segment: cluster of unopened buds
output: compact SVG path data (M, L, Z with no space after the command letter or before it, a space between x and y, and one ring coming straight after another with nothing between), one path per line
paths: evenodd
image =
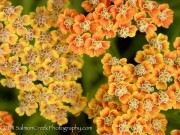
M167 120L160 110L176 109L180 109L180 37L177 37L174 42L174 50L169 49L170 44L167 36L161 33L156 33L157 27L161 27L168 28L173 21L173 13L168 4L159 4L155 1L149 0L84 0L81 5L88 15L80 14L74 9L68 9L69 0L47 0L47 6L37 7L35 12L32 12L28 15L22 15L23 6L13 6L12 3L6 0L0 0L0 72L3 77L0 84L9 88L17 88L19 91L19 107L16 108L16 112L21 116L25 114L31 116L39 108L41 115L53 122L57 122L60 126L68 122L67 116L69 112L77 116L84 110L87 102L87 98L82 96L82 86L76 80L82 76L80 70L83 65L83 54L93 57L105 54L101 61L103 65L104 75L108 78L108 82L99 88L94 98L88 104L87 114L90 119L94 118L94 122L97 126L97 133L103 135L117 135L126 134L141 135L145 134L158 135L165 134ZM143 46L143 50L137 52L135 59L138 65L128 64L126 58L118 59L105 51L111 46L109 40L117 36L121 38L135 37L137 30L146 34L147 44ZM180 134L180 130L175 130L170 133L176 135Z

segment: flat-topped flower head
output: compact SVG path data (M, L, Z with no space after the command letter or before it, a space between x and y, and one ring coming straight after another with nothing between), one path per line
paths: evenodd
M173 16L174 12L170 9L169 10L169 5L167 4L162 4L157 7L159 8L155 8L150 12L148 12L152 19L153 23L159 27L161 26L165 28L169 28L170 24L172 24L173 20Z
M19 102L19 108L18 106L15 110L18 114L19 116L23 116L25 114L28 116L30 116L35 113L38 106L37 107L37 103L35 106L30 106L28 101L22 100Z
M39 84L34 87L32 88L37 90L37 101L39 104L44 103L44 102L49 104L50 103L55 103L56 99L57 99L56 94L55 96L52 92L52 89L48 89L48 88L43 86L42 84Z
M62 103L61 102L57 102L57 101L53 103L46 103L44 102L40 104L40 106L41 116L42 116L47 119L51 120L53 116L55 116L56 115L59 108L60 105L61 107Z
M113 3L115 4L110 6L110 11L114 19L121 20L125 20L129 21L133 19L133 15L134 15L136 11L133 7L126 4L124 4L124 0L114 0Z

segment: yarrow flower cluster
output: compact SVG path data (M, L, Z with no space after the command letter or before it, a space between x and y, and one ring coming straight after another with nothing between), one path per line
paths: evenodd
M105 54L101 61L103 65L103 74L108 78L108 82L100 87L95 95L89 102L86 112L88 116L97 126L97 133L101 135L119 135L123 134L130 135L143 135L147 134L154 135L164 135L168 121L162 112L171 109L180 109L180 37L176 38L173 44L175 50L170 50L170 44L167 36L161 33L156 33L157 27L161 27L168 28L173 21L173 13L168 4L159 4L155 1L151 0L84 0L81 5L87 13L87 15L79 13L74 9L67 8L69 4L69 0L47 0L47 6L43 6L37 7L35 11L31 12L27 15L22 14L23 6L13 6L11 2L7 0L0 0L0 75L1 73L0 83L5 87L18 89L19 93L18 97L19 105L15 110L20 116L25 115L30 116L35 113L39 109L42 116L61 126L68 122L68 113L78 116L86 107L87 97L82 96L82 85L76 81L82 76L81 71L83 64L83 54L93 57ZM143 50L137 52L135 57L136 65L128 63L126 58L119 59L106 52L110 45L110 39L117 37L123 38L134 37L137 31L145 34L148 43L143 46ZM5 126L4 123L12 127L13 121L7 112L0 112L0 123L0 128ZM177 129L171 132L172 135L178 135L180 131ZM11 130L7 130L6 133L12 135ZM5 132L0 130L0 134L5 134Z
M106 51L110 46L110 41L107 40L113 38L117 36L121 38L133 37L136 35L136 31L138 30L143 33L150 34L156 31L158 27L163 26L161 27L168 28L173 21L173 11L169 8L168 4L162 4L158 5L157 1L147 0L88 0L84 0L81 5L85 10L85 11L89 13L85 16L84 14L78 14L76 10L72 9L65 9L63 13L58 16L57 22L59 27L64 34L71 33L67 41L71 50L78 54L86 54L91 57L98 56L106 52Z
M14 122L11 116L8 112L2 111L0 111L0 134L3 135L15 135L15 133L11 131L13 128L13 122Z
M82 76L80 70L82 68L83 62L82 55L77 55L69 49L66 39L69 35L68 33L65 34L58 28L56 23L58 14L60 14L69 3L67 0L47 0L47 7L43 6L37 7L35 12L32 12L28 15L22 15L23 6L13 6L12 3L6 0L1 0L0 7L0 72L3 76L0 81L2 85L11 88L16 88L19 90L19 94L18 98L20 102L18 107L16 108L16 112L21 116L25 114L29 116L35 113L38 107L39 108L41 115L47 119L62 125L68 122L67 115L71 113L78 116L86 105L87 99L82 96L82 89L81 85L75 81Z
M93 118L94 122L97 126L97 130L98 134L110 134L114 135L127 134L140 134L152 134L164 135L166 129L167 121L165 117L160 111L162 110L166 111L170 109L180 109L180 73L179 62L178 62L180 50L179 48L180 44L180 37L177 37L174 43L174 50L169 50L169 44L168 39L166 35L153 33L152 35L147 35L146 37L148 44L144 45L142 51L138 51L136 55L135 60L138 64L136 65L128 64L126 58L119 59L115 57L108 53L102 58L102 62L105 76L108 77L108 82L100 87L97 92L95 96L88 104L88 108L87 112L89 119Z

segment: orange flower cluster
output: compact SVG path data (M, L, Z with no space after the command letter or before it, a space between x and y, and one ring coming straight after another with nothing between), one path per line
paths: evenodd
M0 134L3 135L14 135L16 134L11 131L13 128L13 122L14 122L11 116L8 112L2 111L0 111Z
M32 12L28 15L22 15L23 6L13 6L12 3L6 0L1 0L0 5L0 72L3 77L0 81L3 86L7 86L9 88L15 88L19 89L19 94L18 98L20 102L18 107L16 108L16 112L20 115L26 114L29 116L35 113L38 106L41 113L41 115L53 122L56 122L60 125L67 123L67 113L69 112L75 115L78 115L86 105L86 97L82 97L82 88L80 84L75 81L82 76L80 70L82 68L83 62L82 55L77 55L69 49L66 39L70 34L63 34L58 28L56 23L58 14L60 14L69 3L68 0L47 0L47 6L37 7L35 12Z
M58 16L57 22L59 27L64 34L70 34L67 41L69 44L70 49L74 52L78 54L86 54L91 57L98 56L106 52L106 51L110 46L110 42L108 39L116 37L116 35L121 38L134 37L138 29L141 33L151 34L157 30L157 27L161 26L167 29L173 21L173 11L169 8L168 4L162 4L158 5L157 1L147 0L84 0L81 5L87 12L89 12L86 16L82 14L78 14L76 10L72 9L65 9L63 13Z
M148 44L144 45L142 51L138 51L136 55L135 60L138 64L137 65L129 64L127 63L127 59L123 58L119 60L108 53L103 57L101 61L103 65L104 73L105 76L108 77L108 82L100 87L97 92L95 96L88 104L88 108L87 112L89 119L93 118L94 122L97 126L97 130L98 134L121 135L131 135L143 135L147 134L156 135L164 135L166 129L167 121L164 115L160 112L161 110L166 111L169 109L180 109L180 64L179 60L180 56L180 37L176 37L174 44L174 50L169 50L169 44L167 36L160 33L160 34L153 33L146 36ZM173 133L179 133L179 131L173 131Z

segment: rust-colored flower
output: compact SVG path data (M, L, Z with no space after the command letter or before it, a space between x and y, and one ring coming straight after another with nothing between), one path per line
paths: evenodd
M164 64L164 63L162 64L161 64L157 67L159 68L156 68L153 70L154 72L153 76L157 79L156 84L156 88L159 90L166 90L168 86L167 83L171 82L172 81L171 77L174 76L175 71L174 68L171 67Z
M150 34L156 31L157 29L155 25L153 24L152 23L152 19L150 18L146 18L146 13L144 12L139 12L135 14L134 17L135 22L136 20L137 28L138 28L140 32L145 32L146 34Z
M139 116L143 115L143 101L142 103L143 99L143 95L142 95L136 91L132 93L132 94L125 103L125 104L122 105L122 111L126 113L131 116L136 116L141 115Z
M122 116L118 116L115 118L112 126L113 132L114 135L131 135L130 127L129 122L130 121L132 117L130 115L124 114Z
M171 109L174 104L175 97L174 92L170 89L169 89L165 91L161 90L157 92L159 93L156 92L152 94L154 103L158 105L159 105L160 109L162 110L166 110Z
M147 35L146 34L146 38L149 43L149 45L146 45L143 47L149 49L149 47L153 47L155 49L154 51L156 50L160 52L162 51L163 52L169 51L169 44L167 35L165 35L161 33L158 34L158 36L155 32Z
M171 131L170 134L171 135L179 135L180 134L180 130L176 129L175 129Z
M107 52L101 60L102 65L103 63L103 70L104 68L103 74L107 76L108 77L111 73L111 69L113 66L117 66L120 65L119 59L115 57L112 57L111 54L108 53Z
M158 67L158 65L163 63L164 62L163 59L163 55L160 53L155 51L151 48L147 49L142 50L144 51L139 51L136 53L136 57L134 58L137 63L142 63L144 61L148 61L149 63L150 64L154 67L152 68Z
M152 19L153 23L159 27L161 26L167 28L169 28L169 26L173 21L173 16L174 12L170 9L169 10L169 5L167 4L162 4L157 7L159 8L155 8L150 12L148 12Z
M107 6L109 6L111 2L110 0L87 0L83 1L81 5L87 12L91 12L94 8L98 6L99 3L102 3L106 5Z
M174 46L174 48L177 48L175 49L180 50L180 37L176 37L176 38L173 44Z
M5 135L11 135L12 134L13 135L15 133L12 133L11 129L13 129L13 124L12 126L13 122L14 122L12 117L8 112L4 111L0 111L0 121L1 119L0 123L0 127L1 131L0 129L0 134Z
M69 48L74 52L80 55L85 53L86 51L86 49L84 45L87 39L91 37L91 34L89 33L85 33L82 35L71 34L68 38L67 41L69 45Z
M179 87L178 87L174 84L173 84L169 86L168 89L168 90L173 92L175 97L174 98L173 108L176 109L180 109L180 91Z
M103 108L103 106L100 100L99 102L96 98L92 98L88 103L88 107L89 107L87 111L86 112L88 116L89 119L96 118L94 117L99 116L100 112Z
M96 33L92 35L92 38L88 38L85 43L86 53L91 57L98 56L104 53L105 53L106 49L108 49L110 46L110 42L108 41L103 41L104 37L105 36L98 34L100 33Z
M100 111L100 117L97 117L96 121L97 127L97 131L99 127L100 128L102 127L107 131L112 132L112 125L114 120L118 115L119 114L117 110L114 109L110 110L109 108L105 107L104 109Z
M111 83L109 87L108 93L111 95L113 95L118 98L121 103L126 103L129 98L131 95L132 89L132 85L130 84L121 84Z
M70 32L71 33L73 33L73 27L74 23L75 23L74 18L77 14L77 11L73 9L65 9L63 14L59 14L57 22L58 26L61 30L62 33L66 34Z
M133 37L135 36L137 29L135 25L131 25L131 21L126 20L120 21L122 19L117 19L116 23L114 27L116 27L114 29L117 33L118 36L122 38Z
M151 119L150 133L149 131L150 134L159 135L164 135L164 133L166 129L167 123L167 119L166 121L165 115L161 114L160 112L157 117Z
M114 66L113 68L112 66L111 73L111 74L108 78L108 82L109 84L115 82L113 83L118 83L116 84L123 82L127 83L130 82L131 77L130 79L131 73L126 66L122 67L123 66Z
M73 30L76 32L74 33L81 34L84 32L95 32L98 26L99 26L99 21L98 23L95 19L94 21L93 14L94 13L89 13L88 15L84 16L83 14L79 14L74 17L74 20L75 22L73 26Z
M110 7L110 11L114 19L121 20L126 20L128 21L133 19L133 15L135 14L136 10L131 6L127 4L124 4L124 0L113 0L114 5L111 5Z

